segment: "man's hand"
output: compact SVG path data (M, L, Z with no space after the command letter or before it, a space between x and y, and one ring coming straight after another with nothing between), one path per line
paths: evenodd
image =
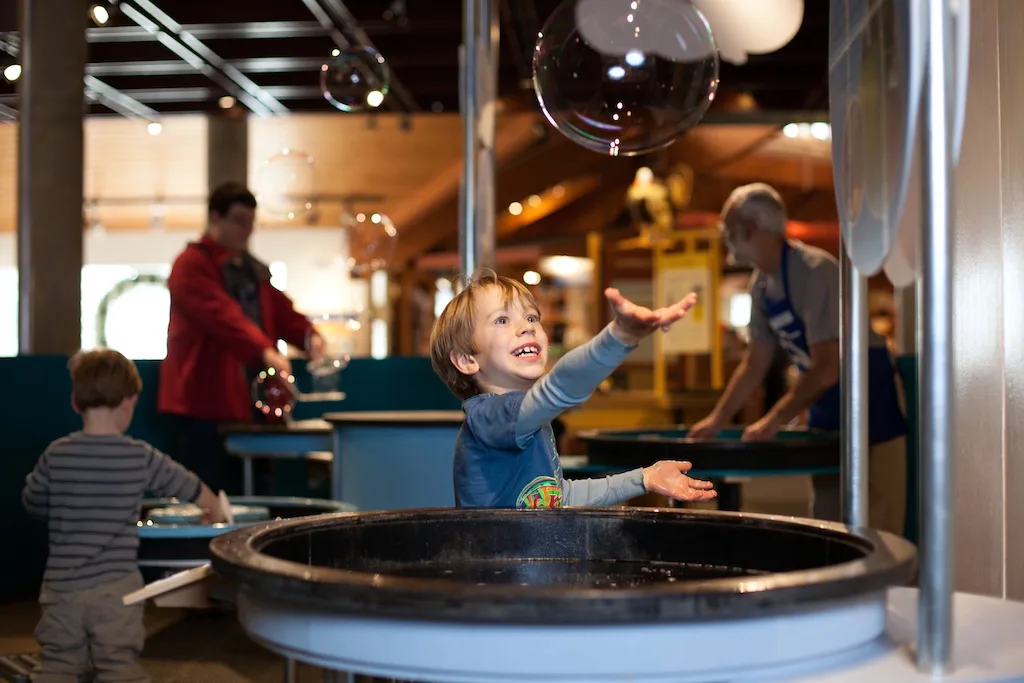
M687 432L687 438L696 439L712 439L724 428L718 417L713 414L706 417L693 425Z
M750 425L745 429L741 438L742 441L765 441L773 439L781 428L781 424L771 415L766 415L756 422Z
M697 303L697 293L691 293L675 304L654 310L635 304L627 299L615 288L605 289L605 295L615 311L612 332L620 341L629 346L635 346L641 340L659 329L668 330L672 324L685 316L689 309Z
M306 352L309 361L318 361L324 356L325 346L325 342L323 338L318 332L314 330L309 333Z
M265 368L273 368L279 372L291 374L292 370L291 364L289 359L274 348L268 346L263 353L263 362Z
M683 461L660 461L643 470L643 480L646 490L650 493L660 494L676 500L687 501L697 501L714 499L718 493L713 490L712 482L693 479L683 474L691 469L691 463Z

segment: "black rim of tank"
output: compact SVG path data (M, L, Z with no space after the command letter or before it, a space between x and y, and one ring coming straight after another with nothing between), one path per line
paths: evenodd
M699 475L699 470L758 470L766 467L778 471L836 467L839 463L839 442L837 433L799 428L788 428L780 432L785 438L748 442L737 439L719 439L697 440L682 436L666 436L663 429L629 430L583 430L576 436L586 447L590 464L627 467L644 466L660 460L685 460L691 463L693 471ZM679 425L676 430L686 429L686 425Z
M213 568L247 594L314 610L369 617L512 624L592 624L677 622L745 618L797 612L870 595L911 581L916 567L916 549L909 541L890 533L813 520L758 514L695 510L615 507L550 510L472 510L447 508L336 514L258 524L221 535L210 542ZM333 568L280 559L261 552L269 546L322 532L348 529L364 531L367 525L455 521L462 523L522 520L526 515L553 523L603 520L655 525L679 524L678 529L698 528L704 533L786 534L804 541L825 543L839 555L854 553L858 557L825 566L743 576L658 584L637 588L563 588L548 586L477 585L437 578L408 578L371 571Z

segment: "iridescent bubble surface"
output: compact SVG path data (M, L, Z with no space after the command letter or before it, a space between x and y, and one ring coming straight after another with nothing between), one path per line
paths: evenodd
M709 26L700 11L689 0L566 0L549 17L536 41L533 59L534 85L542 111L553 126L576 143L601 154L630 156L647 153L670 145L699 122L713 100L718 87L719 53Z
M374 49L366 47L350 47L333 55L331 61L322 65L320 73L320 86L322 94L331 105L344 112L356 112L370 110L380 107L389 91L390 71L383 56Z

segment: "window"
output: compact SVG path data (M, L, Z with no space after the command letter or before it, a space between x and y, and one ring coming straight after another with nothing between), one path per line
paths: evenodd
M19 340L18 335L19 326L18 315L18 274L17 267L0 267L0 356L11 357L18 355Z

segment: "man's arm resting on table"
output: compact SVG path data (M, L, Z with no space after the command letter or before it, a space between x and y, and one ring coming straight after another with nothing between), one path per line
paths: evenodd
M812 345L810 352L812 363L810 368L801 374L799 379L792 389L783 396L767 414L777 424L786 424L806 410L828 389L839 381L839 344L837 340L829 340Z

